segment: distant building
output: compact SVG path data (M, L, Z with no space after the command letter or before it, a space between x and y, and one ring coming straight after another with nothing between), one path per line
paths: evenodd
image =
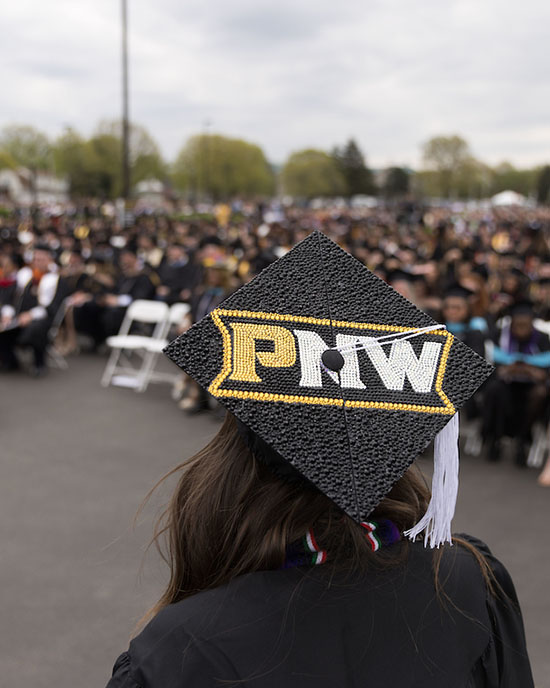
M61 204L69 202L69 184L68 180L60 178L49 172L40 171L34 172L26 168L19 168L15 170L9 169L0 169L0 201L11 203L21 206L28 206L33 203L44 204Z
M137 183L134 188L134 195L136 199L135 210L157 210L170 208L170 192L163 182L157 179L147 179Z

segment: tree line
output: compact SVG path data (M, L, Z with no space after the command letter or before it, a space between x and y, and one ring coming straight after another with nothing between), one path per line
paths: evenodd
M215 134L199 134L189 138L172 163L164 159L156 142L144 127L131 124L129 142L132 186L146 179L160 179L189 200L209 198L216 201L238 196L251 198L268 197L279 191L304 200L319 197L351 197L357 195L382 196L389 199L411 195L452 199L485 198L508 189L536 198L539 203L550 203L550 165L521 170L506 161L492 168L475 157L466 141L458 135L433 137L422 146L422 169L415 171L398 166L376 171L370 169L358 144L352 139L330 151L307 149L292 153L279 169L270 164L260 146L243 140ZM68 179L72 196L79 197L117 198L122 194L122 127L119 121L103 121L89 139L69 127L55 140L33 127L25 125L9 125L0 130L0 169L25 167L34 171L45 170Z

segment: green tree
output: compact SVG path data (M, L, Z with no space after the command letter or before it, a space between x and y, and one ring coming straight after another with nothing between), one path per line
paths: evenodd
M342 175L345 180L346 186L345 196L349 197L359 194L372 194L376 192L373 176L371 171L366 165L364 156L354 139L350 139L345 145L340 148L336 147L333 152L333 156Z
M63 135L56 140L54 147L54 156L56 171L68 177L70 182L71 193L77 196L94 196L106 198L116 198L122 193L122 162L121 123L114 121L101 122L92 138L86 140L71 128L67 128ZM138 125L130 125L130 157L132 186L143 179L154 178L164 179L166 175L166 167L156 143L144 128Z
M95 196L100 195L98 185L97 173L98 163L91 144L80 136L76 131L69 127L65 131L54 143L53 152L56 173L68 178L70 186L70 193L75 196Z
M131 123L129 129L129 149L131 186L145 179L165 179L167 175L167 166L161 155L159 147L153 138L143 126ZM122 122L118 120L105 120L97 127L95 138L108 137L115 139L119 142L119 166L121 165L122 147Z
M71 194L75 196L86 196L108 198L115 198L121 193L121 165L120 140L115 136L104 134L96 135L87 140L83 138L75 131L69 128L56 141L54 147L54 155L56 171L69 179Z
M411 180L411 191L415 196L428 197L436 197L440 195L439 182L437 173L431 170L416 170Z
M540 171L537 181L537 201L539 204L550 203L550 165L545 165Z
M476 199L485 198L491 195L492 171L488 166L471 156L468 156L457 166L452 175L452 191L448 193L446 197L450 197L462 199ZM435 170L423 170L416 172L412 181L413 191L418 194L430 197L445 197L445 188L443 187L440 173Z
M191 137L179 153L173 167L173 180L176 187L194 197L207 196L215 200L225 200L237 195L248 197L264 196L273 194L275 186L274 174L261 148L256 145L243 140L230 138L220 135L211 135L203 134Z
M0 134L0 151L10 156L15 161L17 165L28 168L32 170L50 170L53 166L53 161L52 148L49 140L47 136L32 126L24 125L8 125L3 128Z
M512 190L527 196L536 190L537 176L537 170L531 169L518 169L508 162L503 162L495 167L492 171L491 187L490 196L506 190Z
M390 167L387 171L383 186L383 192L386 197L393 198L406 195L409 191L410 183L410 175L408 171L401 167Z
M471 156L463 160L461 164L457 169L454 177L453 186L453 195L461 199L479 199L488 197L490 195L492 171L487 165Z
M423 160L429 171L433 173L431 179L435 184L436 195L448 198L453 195L457 196L457 178L465 166L471 165L472 157L467 142L458 135L451 136L438 136L431 139L424 144L422 148Z
M105 133L97 133L88 142L88 148L91 180L96 190L95 195L106 198L118 198L122 192L122 172L121 167L122 163L121 144L120 138L113 134ZM135 181L132 175L132 184Z
M0 169L15 169L17 166L15 159L8 153L4 151L0 150Z
M295 197L308 199L318 196L337 196L345 194L347 190L346 181L339 166L334 157L321 150L309 149L292 153L281 170L281 179L285 192Z

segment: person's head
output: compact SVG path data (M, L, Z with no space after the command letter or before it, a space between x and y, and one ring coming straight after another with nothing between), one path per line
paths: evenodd
M442 313L444 322L449 323L465 323L471 318L471 300L474 296L474 292L461 284L457 283L449 286L446 290L443 305Z
M6 253L4 254L0 254L0 274L4 276L8 276L14 274L22 267L24 263L22 259L18 254L12 253Z
M507 294L513 295L517 294L520 290L521 286L521 277L517 272L509 271L504 274L502 278L502 291Z
M528 341L532 336L534 327L534 315L532 305L528 303L516 303L511 310L511 322L510 327L512 336L519 341L522 342Z
M156 243L154 237L148 234L140 234L137 240L137 244L140 250L151 250L155 247Z
M138 259L135 253L131 251L127 250L123 250L120 255L119 263L121 269L124 274L132 274L138 270Z
M170 583L155 610L203 590L219 586L239 575L254 571L280 568L284 563L287 546L301 539L310 527L314 527L316 538L320 546L330 552L328 563L350 571L362 566L389 563L384 557L374 557L361 527L341 510L335 503L308 482L289 482L279 477L252 452L241 437L234 417L228 413L222 427L210 443L190 460L176 468L172 473L181 472L181 477L168 507L157 525L156 544L161 546L160 537L166 536L167 550L164 554L171 571ZM411 467L375 509L370 518L390 518L401 531L413 526L425 512L429 498L429 491L416 469ZM395 550L390 560L395 563Z
M550 277L545 275L538 280L537 287L538 300L544 302L548 302L550 299Z
M414 284L414 276L401 269L396 269L388 274L388 284L402 296L414 303L416 299L416 294Z
M180 244L170 244L166 250L166 254L167 260L170 264L179 262L184 260L186 256L185 248Z
M221 262L212 264L207 260L204 265L205 270L204 273L204 282L207 287L217 287L224 288L227 286L228 278L228 271L225 263Z
M69 253L67 264L67 267L71 270L81 270L84 266L84 260L80 252L76 250L74 250Z
M469 310L470 312L468 301L463 297L455 295L445 297L443 304L443 320L448 323L465 323L469 318Z
M46 273L49 269L52 262L52 257L51 253L48 249L41 247L36 247L33 253L32 264L33 271L34 270L41 273Z

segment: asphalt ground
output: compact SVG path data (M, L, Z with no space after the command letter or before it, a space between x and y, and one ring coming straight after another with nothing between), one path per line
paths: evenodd
M2 612L0 626L0 688L101 688L108 680L114 660L126 647L133 628L144 611L156 600L166 579L165 567L155 550L145 551L152 532L152 522L170 493L170 482L156 494L134 523L135 514L146 493L162 475L201 447L215 432L219 424L210 414L187 418L172 401L168 385L152 385L144 395L123 388L101 388L99 381L106 359L97 356L85 355L70 359L67 371L52 370L46 378L33 379L22 373L0 375L0 520ZM524 615L529 651L538 688L550 688L550 489L538 487L534 469L516 470L510 457L495 465L463 455L459 501L454 526L455 532L469 532L487 542L513 575ZM420 460L428 471L430 462Z

